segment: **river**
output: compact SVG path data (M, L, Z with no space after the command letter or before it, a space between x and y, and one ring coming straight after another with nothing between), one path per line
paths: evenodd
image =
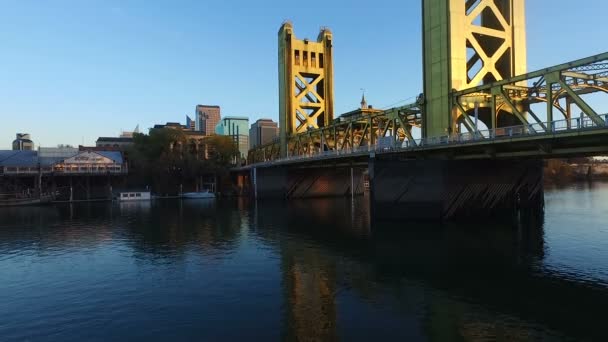
M537 340L608 341L608 183L583 184L547 189L545 218L518 224L481 222L474 225L372 222L362 197L353 203L347 199L252 203L246 200L202 201L159 201L148 203L93 203L24 208L0 208L0 341L49 341L254 340L349 341L390 340L423 341L524 341Z

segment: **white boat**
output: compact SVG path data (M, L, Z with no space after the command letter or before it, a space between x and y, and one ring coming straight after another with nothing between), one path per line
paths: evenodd
M133 191L135 192L120 192L117 198L118 201L134 201L147 200L151 200L151 193L149 192L139 192Z
M215 198L215 194L206 190L207 191L194 192L190 192L184 193L180 196L184 199L208 199Z

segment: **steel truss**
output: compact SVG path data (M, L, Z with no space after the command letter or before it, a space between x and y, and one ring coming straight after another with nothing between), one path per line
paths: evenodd
M481 120L489 129L499 133L502 127L518 124L528 127L532 132L545 133L555 130L551 123L563 118L570 129L572 124L588 122L599 126L604 125L605 119L584 96L591 94L608 94L608 53L604 53L493 83L452 93L452 103L455 110L452 114L452 133L462 133L463 129L471 133L479 133L479 127L475 126L472 117L476 107L479 113L487 114ZM543 110L547 120L543 120L531 107L540 103L545 103ZM501 124L500 118L508 114L516 119L508 125ZM579 117L573 116L573 105L580 109Z
M452 116L451 134L456 136L468 133L481 138L512 134L512 126L523 126L528 133L546 133L561 129L569 129L576 124L579 128L585 125L604 126L608 120L584 96L590 94L608 94L608 52L605 53L465 90L451 92L453 112L445 114ZM424 109L424 100L422 95L415 103L373 114L347 118L338 118L329 126L290 136L288 140L288 157L310 156L329 151L353 151L363 147L400 146L407 142L407 146L416 147L422 140L412 137L412 128L421 126ZM276 141L249 151L249 164L280 160L280 142ZM478 118L489 128L482 132L472 117L475 109L487 115ZM542 119L531 107L540 103L546 103L546 121ZM582 115L574 118L573 105L580 109ZM501 124L501 117L508 117L512 120ZM557 121L568 127L555 127ZM422 137L430 140L434 137Z
M331 125L316 129L311 129L303 133L290 136L288 140L288 157L298 156L313 155L326 151L345 151L367 146L373 146L384 143L392 143L407 140L415 145L415 140L412 135L412 127L420 127L422 111L419 102L368 115L359 115L355 117L336 119ZM280 141L275 142L261 146L249 152L249 163L256 163L280 159Z

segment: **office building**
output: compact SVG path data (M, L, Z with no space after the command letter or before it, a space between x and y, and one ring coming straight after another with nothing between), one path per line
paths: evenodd
M232 137L236 145L237 145L242 158L246 158L248 153L249 147L249 135L248 137L249 119L246 117L238 117L230 116L222 119L216 126L215 133L219 135L223 135Z
M197 105L195 109L195 127L196 131L202 132L206 135L210 135L214 134L214 131L221 118L221 109L219 106L203 105Z
M249 130L249 136L250 148L252 149L258 146L266 144L271 142L278 137L279 131L278 124L270 119L260 119L251 125L251 127Z
M30 151L34 149L34 144L32 140L31 139L30 134L24 133L18 133L16 134L16 138L13 142L12 145L12 149L15 150L25 150Z
M186 125L187 129L191 131L195 131L196 129L196 120L191 119L190 116L186 115Z

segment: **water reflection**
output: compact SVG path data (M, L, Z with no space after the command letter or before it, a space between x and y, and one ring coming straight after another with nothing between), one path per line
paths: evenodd
M286 335L289 339L308 340L316 335L329 340L337 336L358 338L396 337L421 338L440 341L464 338L468 340L490 339L523 340L570 336L591 338L604 337L602 306L608 304L606 288L600 283L582 285L576 278L545 272L544 260L546 251L544 221L520 223L515 229L511 224L479 224L475 226L391 223L376 223L370 226L364 211L356 212L355 216L335 214L348 212L347 204L340 201L316 200L303 202L258 204L253 215L258 226L285 227L286 234L281 237L282 268L286 298ZM352 295L357 302L368 302L377 309L395 306L395 311L376 313L373 320L364 323L366 330L355 329L356 334L349 332L352 324L340 318L350 316L346 309L340 310L341 300L352 302ZM410 321L410 330L399 329L386 332L387 322L402 320Z
M0 309L12 314L0 321L1 340L38 340L119 339L236 340L249 339L272 340L391 340L464 341L493 340L519 341L552 339L607 340L603 325L608 305L608 232L603 222L608 189L600 184L576 188L548 190L545 220L524 222L515 227L511 224L443 225L372 221L364 201L318 200L285 202L215 201L160 201L113 204L99 203L33 208L0 208Z

